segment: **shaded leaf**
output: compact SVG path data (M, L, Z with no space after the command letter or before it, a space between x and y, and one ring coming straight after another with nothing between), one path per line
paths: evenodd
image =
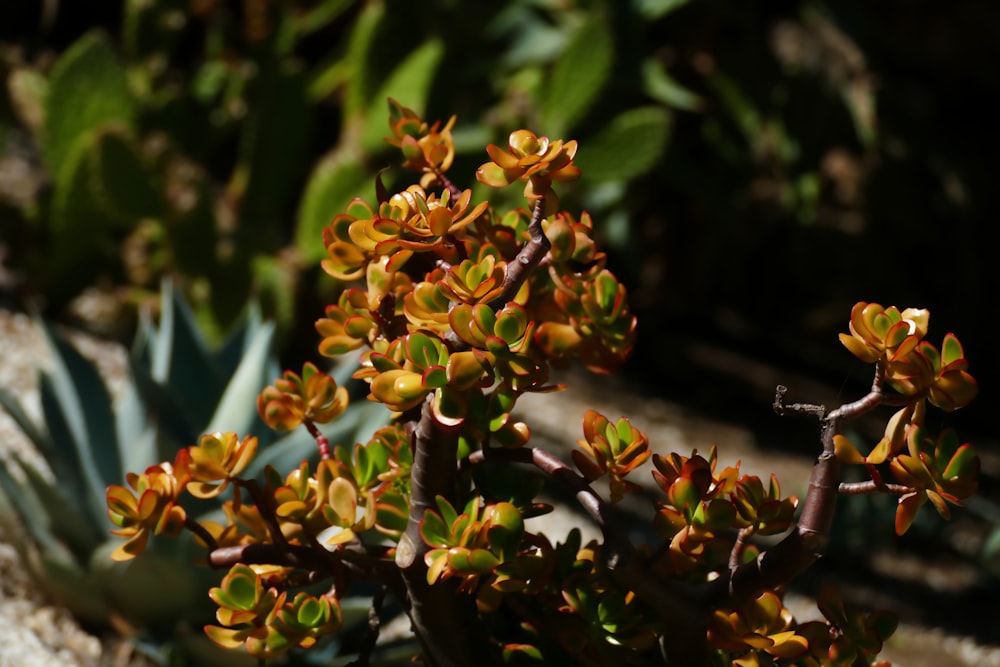
M295 233L295 244L304 261L315 264L327 254L322 241L322 230L337 214L342 212L365 185L369 177L359 158L344 150L336 150L320 160L314 168L304 192L298 214Z
M649 170L660 158L667 145L671 127L671 115L664 109L657 107L639 107L625 112L614 118L609 125L596 136L582 143L576 161L582 172L583 178L592 181L629 180Z
M110 123L116 123L125 128L131 127L134 113L133 104L128 90L124 71L104 32L90 31L80 38L64 52L54 66L50 76L42 138L43 156L52 173L58 173L79 140L90 131Z
M386 99L390 97L398 100L403 105L421 114L426 107L431 86L444 53L444 43L439 39L431 39L412 51L382 84L374 96L366 114L361 146L368 153L378 152L386 146L383 139L388 132Z
M608 79L614 58L614 44L609 22L600 12L593 12L589 17L573 34L555 65L547 86L543 88L545 96L540 105L546 134L557 138L566 133L586 112L598 96Z

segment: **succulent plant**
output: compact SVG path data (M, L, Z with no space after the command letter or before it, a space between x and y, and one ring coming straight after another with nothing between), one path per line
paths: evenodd
M138 486L159 485L167 476L150 476L148 467L200 439L205 455L191 464L207 468L218 424L239 424L242 431L261 435L252 439L261 449L254 466L243 469L245 475L259 474L265 464L307 460L316 447L312 438L292 435L279 439L260 422L254 398L278 369L271 349L274 328L251 309L238 329L215 351L209 349L181 295L168 285L164 286L159 326L144 319L129 356L129 376L116 402L95 367L44 320L35 320L51 351L52 369L39 372L43 425L32 422L15 396L0 390L0 404L15 420L42 455L50 470L42 470L18 455L0 463L0 521L18 530L8 530L20 555L45 592L92 627L132 626L139 640L151 640L154 648L168 638L204 663L223 655L198 632L186 632L190 624L211 617L212 604L205 592L220 581L220 573L190 566L199 553L193 540L159 540L139 557L120 563L108 558L122 542L111 535L105 488L121 480L126 470L147 470ZM349 436L356 427L372 429L382 418L373 404L353 411L357 419L340 419L330 435ZM197 500L185 508L204 519L220 514Z
M206 435L200 441L106 489L107 508L124 542L110 557L128 562L158 540L186 529L201 539L207 563L230 571L212 593L218 624L203 628L215 643L266 660L342 633L344 602L362 586L377 586L406 610L426 665L523 663L780 665L871 664L895 625L884 613L865 614L844 603L833 590L820 595L821 626L796 623L779 590L823 555L840 495L883 493L898 497L896 530L902 534L927 500L943 515L977 490L978 458L955 434L932 435L923 420L928 404L953 412L969 402L978 389L956 336L947 333L940 350L925 339L929 313L862 304L855 306L843 344L876 369L866 396L828 411L824 406L784 402L785 387L777 387L774 410L820 418L820 447L804 498L784 495L774 474L768 482L719 463L717 452L653 454L647 436L629 420L586 411L572 467L531 441L530 429L512 414L521 395L560 389L549 383L550 366L576 358L592 371L610 373L624 361L634 344L637 319L629 309L626 291L594 250L588 218L550 211L553 183L577 179L576 141L551 140L525 129L511 132L507 151L491 144L476 179L497 188L523 182L531 212L502 213L477 205L443 174L450 152L448 135L390 99L391 138L422 182L392 196L377 179L377 207L358 199L324 231L328 274L354 282L316 324L324 355L363 350L353 378L367 382L369 401L392 410L391 421L363 443L333 447L318 426L342 417L349 401L341 382L307 362L301 372L287 371L255 397L258 415L276 431L304 427L321 459L268 467L260 480L257 434L245 428ZM547 509L511 465L525 465L570 491L602 537L583 545L578 532L557 546L524 522ZM647 535L632 537L612 506L643 487L630 478L647 460L663 498L656 504ZM865 458L843 434L843 423L884 406L903 408L889 419L884 440ZM181 505L184 498L215 499L230 487L233 495L221 501L226 523L198 520ZM373 598L369 638L355 663L371 665L381 619L381 598ZM871 480L841 483L841 465L863 465ZM515 474L491 475L494 466ZM428 196L424 183L441 189ZM886 467L897 483L884 481Z

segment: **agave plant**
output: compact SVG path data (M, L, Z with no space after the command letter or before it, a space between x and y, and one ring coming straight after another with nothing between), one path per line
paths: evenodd
M94 365L40 318L35 323L51 350L51 369L38 373L44 423L34 423L14 396L0 389L0 402L43 456L49 470L40 469L16 454L0 463L0 519L8 530L25 564L46 593L92 627L130 627L144 647L165 658L172 649L196 655L199 664L214 662L211 654L219 652L197 633L184 630L211 616L212 606L204 591L219 582L221 574L189 566L200 551L192 540L161 540L140 557L126 563L114 563L108 556L120 541L112 537L104 498L107 486L120 481L126 470L143 470L224 424L258 436L262 450L249 475L260 475L267 463L285 467L313 456L316 443L305 433L278 439L260 420L253 400L279 368L271 348L275 329L251 307L240 326L217 350L210 349L184 299L168 285L164 285L159 325L144 317L132 347L124 389L115 401ZM353 440L355 433L373 431L388 414L376 404L360 405L325 433L333 442ZM207 506L192 505L188 510L204 517Z

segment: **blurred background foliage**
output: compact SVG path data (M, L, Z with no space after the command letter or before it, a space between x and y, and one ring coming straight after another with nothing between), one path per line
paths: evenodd
M395 160L383 138L388 95L432 119L458 114L456 179L483 161L483 145L518 127L579 139L585 180L564 195L565 204L590 210L641 315L643 333L631 372L653 392L720 404L719 384L705 370L746 379L741 362L777 363L838 385L851 380L833 338L856 299L931 308L935 320L958 331L981 378L997 368L980 313L998 282L987 266L987 220L995 219L987 100L998 91L995 9L987 2L940 3L698 0L521 0L505 3L314 0L144 0L47 2L5 3L0 28L0 287L4 303L17 307L41 298L49 314L78 316L114 335L128 337L136 304L153 301L164 274L184 288L202 324L218 337L256 294L279 324L283 341L309 350L312 320L331 289L316 268L323 251L319 231L355 195L374 197L373 175Z
M1000 376L990 313L996 298L994 166L1000 139L992 112L1000 95L1000 11L988 0L847 2L812 0L521 0L506 2L367 0L7 0L0 9L0 302L16 309L40 303L48 316L75 321L127 341L139 306L155 303L163 276L182 288L209 337L220 338L253 296L278 323L283 359L293 367L316 346L313 325L335 286L317 268L323 253L319 230L356 195L373 200L375 173L399 161L384 141L389 95L431 120L457 115L455 181L469 187L487 142L501 143L515 127L579 141L584 180L560 191L566 209L588 209L640 316L639 344L625 374L651 394L710 408L714 416L777 430L768 409L775 384L811 378L849 401L871 382L835 342L856 300L930 308L932 337L957 332L981 386L981 398L948 424L983 434L985 485L997 476L996 430L990 408L1000 397L992 379ZM390 186L403 175L395 167L383 175ZM492 195L519 204L514 191Z

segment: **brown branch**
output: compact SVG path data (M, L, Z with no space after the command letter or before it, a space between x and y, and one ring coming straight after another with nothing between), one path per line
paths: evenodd
M834 437L841 433L843 420L863 415L883 403L884 360L877 363L873 386L867 395L853 402L844 404L827 414L823 406L804 404L784 404L784 396L787 390L783 385L777 388L774 407L779 414L797 413L818 416L822 424L821 438L822 450L813 468L807 493L798 522L790 533L775 546L761 553L755 561L730 567L724 575L707 586L703 601L706 610L722 606L739 607L764 590L784 584L797 576L821 557L827 546L840 488L840 463L835 454Z
M499 310L514 298L524 283L546 255L551 247L551 243L545 235L542 228L542 222L545 217L546 198L543 196L535 202L528 230L531 237L522 247L513 261L508 264L500 295L490 305L494 311Z
M344 565L365 581L381 581L386 574L396 571L394 563L388 559L390 548L385 546L372 546L356 541L339 547L333 551L320 550L313 546L293 544L281 545L270 543L257 543L219 547L210 552L208 562L209 566L215 568L228 568L238 563L283 565L305 569L330 570L332 565Z
M438 167L431 166L430 171L439 181L443 188L448 191L452 201L457 200L462 194L462 190L457 187Z
M839 482L840 464L835 456L824 453L819 458L813 469L805 502L798 522L793 530L775 546L759 554L754 561L732 567L718 579L709 584L704 592L701 603L704 611L722 607L738 608L764 590L774 588L793 579L810 566L821 556L826 547L833 518Z
M216 539L204 526L190 516L185 516L184 523L184 527L196 535L204 544L209 551L215 550L218 546Z
M382 586L374 594L368 616L368 631L362 640L357 659L349 663L347 667L368 667L381 630L381 620L380 615L387 590L386 586Z
M859 495L880 492L898 495L904 495L915 490L911 487L899 484L879 483L874 480L870 480L865 482L856 482L850 483L844 482L840 484L838 490L841 495Z
M431 407L432 393L424 403L419 418L411 433L413 453L410 488L411 492L408 523L397 547L395 561L405 586L409 614L416 635L421 645L426 663L435 667L464 667L475 664L489 665L495 663L485 628L479 619L473 596L457 592L458 578L428 584L425 557L430 548L420 536L419 527L426 511L436 508L436 497L442 496L454 505L458 478L457 459L458 434L456 430L445 428L434 418Z
M287 547L289 543L281 529L276 517L276 509L273 502L273 498L263 492L255 479L246 480L235 478L232 480L235 485L248 491L262 518L274 543Z
M436 510L436 497L441 496L454 504L456 491L457 473L455 462L457 457L458 433L439 424L432 414L431 403L433 397L433 392L427 396L420 412L420 416L410 433L413 462L411 469L411 488L408 524L397 548L396 563L402 570L423 562L423 557L429 550L429 546L425 544L419 534L419 525L427 510Z
M755 532L755 526L748 526L739 530L733 546L731 550L728 564L730 569L737 567L742 561L743 555L750 539Z

